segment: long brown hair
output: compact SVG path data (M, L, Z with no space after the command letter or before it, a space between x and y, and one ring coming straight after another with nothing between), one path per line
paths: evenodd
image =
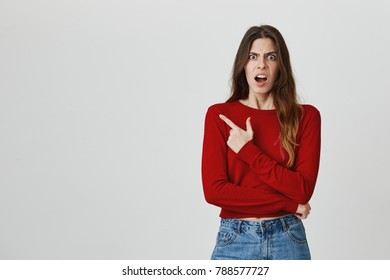
M289 52L286 44L280 32L275 27L268 25L263 25L259 26L254 26L248 29L241 42L236 55L233 68L231 80L232 85L231 90L231 95L227 102L231 102L248 98L249 92L249 86L245 74L245 66L247 63L250 49L254 40L261 38L268 38L272 40L275 46L278 55L279 69L279 73L272 90L274 104L276 109L280 127L280 145L287 151L289 158L287 164L288 167L293 167L295 160L295 149L298 145L296 141L296 137L298 130L301 116L302 106L298 104L297 97L296 88L291 66Z

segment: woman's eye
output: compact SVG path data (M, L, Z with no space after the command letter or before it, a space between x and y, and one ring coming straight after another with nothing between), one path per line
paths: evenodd
M253 54L250 54L249 56L249 60L256 60L257 56L258 55Z
M276 60L276 55L272 54L271 53L268 57L269 60L274 61Z

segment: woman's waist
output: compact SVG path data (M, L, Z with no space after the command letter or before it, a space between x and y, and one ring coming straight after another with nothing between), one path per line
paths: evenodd
M260 221L271 220L281 218L286 216L290 214L283 214L285 215L280 215L269 217L250 217L242 218L238 218L239 220L248 221L258 222Z
M286 216L293 213L291 213L283 210L267 213L269 214L264 214L254 213L250 214L246 213L240 213L239 211L235 211L229 210L225 208L221 208L220 217L221 218L232 219L236 219L250 221L255 221L270 220L275 219Z

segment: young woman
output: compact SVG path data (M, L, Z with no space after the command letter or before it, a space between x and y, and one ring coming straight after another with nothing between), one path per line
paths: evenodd
M320 130L321 120L319 111L311 105L302 105L297 102L296 89L291 67L288 49L282 36L276 28L268 25L250 27L244 36L237 52L232 73L232 93L227 102L211 106L206 113L202 160L202 182L206 201L221 208L221 222L212 259L311 259L310 253L302 220L308 217L311 208L309 202L315 187L320 161Z

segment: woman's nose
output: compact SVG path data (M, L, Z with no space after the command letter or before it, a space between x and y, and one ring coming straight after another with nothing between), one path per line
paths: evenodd
M260 57L257 68L261 69L265 68L266 65L265 64L264 59L261 59Z

